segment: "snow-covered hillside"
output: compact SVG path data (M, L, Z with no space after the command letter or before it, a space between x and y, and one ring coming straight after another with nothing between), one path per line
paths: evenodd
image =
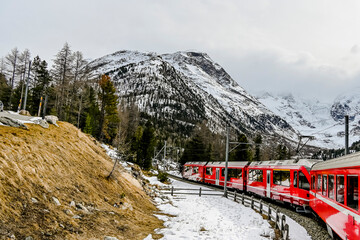
M314 98L312 99L306 99L290 94L276 94L264 93L258 94L257 98L261 102L275 113L285 119L289 124L303 135L313 135L316 139L310 142L309 144L322 147L331 148L343 148L345 140L344 139L344 115L350 115L350 143L359 140L360 136L360 106L360 96L359 89L347 92L337 97L333 103L324 103Z
M164 119L185 127L191 127L203 120L207 120L209 127L215 132L223 132L227 123L244 132L259 132L267 134L279 134L291 139L297 139L295 131L286 121L274 114L255 98L250 95L231 78L222 67L210 59L207 54L194 52L179 52L171 54L159 55L155 53L143 53L128 51L120 51L92 61L89 66L95 74L109 74L114 82L121 99L135 102L141 111L157 119Z

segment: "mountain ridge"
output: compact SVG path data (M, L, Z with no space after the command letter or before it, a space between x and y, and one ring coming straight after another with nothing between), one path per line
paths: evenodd
M182 122L190 128L201 121L206 120L210 129L214 132L224 133L227 124L240 131L250 133L260 132L266 134L284 135L290 139L296 139L296 132L288 123L270 111L254 97L249 94L241 87L231 77L220 65L216 63L206 54L192 51L178 52L171 54L141 53L137 51L119 51L91 61L88 65L95 75L108 74L112 79L120 98L134 101L140 110L153 117Z

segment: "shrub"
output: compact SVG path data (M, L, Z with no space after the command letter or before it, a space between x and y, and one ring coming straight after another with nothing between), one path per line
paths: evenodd
M163 183L167 181L168 179L168 174L165 172L159 172L158 176L157 174L157 179L161 182Z

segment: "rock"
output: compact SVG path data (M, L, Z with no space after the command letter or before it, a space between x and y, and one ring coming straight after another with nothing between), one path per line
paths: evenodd
M8 126L20 128L28 130L28 127L16 119L11 118L9 117L3 116L1 117L0 118L0 122L3 124Z
M47 115L49 116L45 116L45 120L49 123L54 125L58 127L59 127L57 123L58 119L58 117L53 115Z
M34 239L30 236L29 236L24 239L26 240L32 240Z
M37 124L46 129L49 128L49 125L46 120L42 119L37 119L33 121L36 125Z
M88 213L89 212L87 208L80 203L77 203L76 206L78 210L81 210L85 212L86 213Z
M31 116L32 115L28 112L30 111L24 110L22 110L18 113L21 115L27 116Z
M71 207L75 207L76 205L74 201L71 201L69 205Z
M81 216L77 215L75 215L74 214L73 219L81 219Z
M74 215L72 211L68 209L64 210L65 214L69 215L70 216Z
M38 200L35 198L31 198L31 201L34 203L38 203Z
M55 197L52 197L52 199L57 206L60 206L61 204L59 200Z
M103 238L105 239L103 240L118 240L118 238L114 237L107 236Z

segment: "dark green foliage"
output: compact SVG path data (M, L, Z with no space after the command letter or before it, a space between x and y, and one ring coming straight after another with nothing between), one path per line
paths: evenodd
M145 170L149 170L151 167L152 161L152 157L154 152L154 148L156 144L154 129L151 123L147 122L143 131L139 142L137 142L137 163L141 168ZM139 138L139 136L136 137Z
M290 157L290 151L288 150L286 146L280 144L280 145L277 146L276 151L276 155L275 159L278 160L282 160L289 159Z
M99 82L100 90L98 96L101 104L99 125L100 133L100 139L108 143L112 143L117 133L117 129L119 121L117 107L118 101L118 97L115 93L115 88L113 84L110 79L110 77L106 75L102 75L101 79Z
M157 176L157 178L160 182L164 183L168 181L168 174L166 172L162 172L160 170Z
M200 136L200 135L197 134L187 142L185 146L184 152L180 159L180 170L182 170L182 166L187 162L191 162L208 161L210 160L209 153L206 148L204 143Z
M259 161L261 160L260 145L261 143L262 145L262 139L261 135L257 135L254 140L255 145L256 143L255 148L255 152L254 156L253 161Z
M0 74L0 100L2 101L4 105L4 109L8 109L9 98L10 96L11 88L8 84L7 80L3 74Z
M249 143L247 138L246 135L242 134L239 134L238 136L238 140L237 140L240 144L234 151L230 153L229 157L229 161L251 161L252 159L252 155Z

